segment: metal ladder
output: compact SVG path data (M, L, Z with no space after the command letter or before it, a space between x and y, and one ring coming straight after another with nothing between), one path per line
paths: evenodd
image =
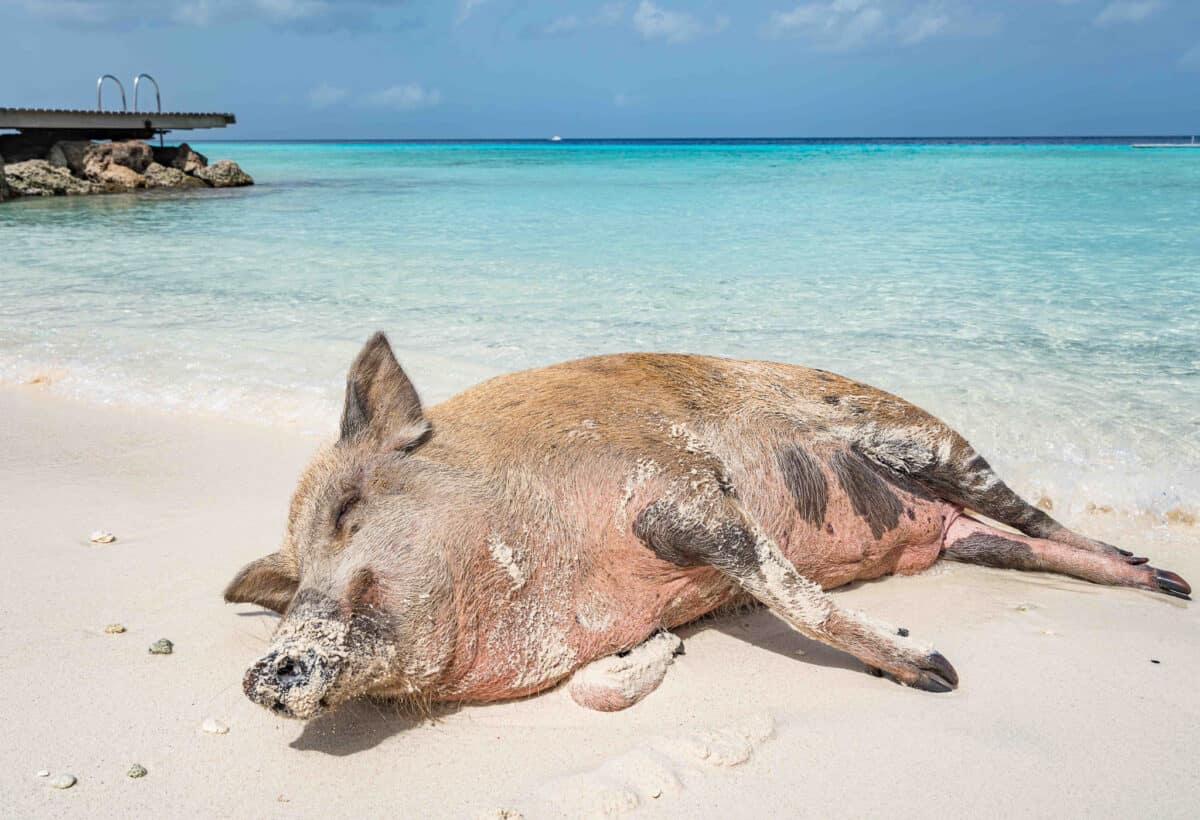
M120 91L122 104L122 113L127 111L125 90L119 79L115 76L110 74L104 74L98 78L96 87L97 99L97 112L103 111L101 94L103 83L105 79L110 79L117 84Z
M112 74L104 74L98 78L96 87L97 99L97 111L103 111L102 102L102 91L104 80L109 79L118 85L121 96L121 110L123 114L128 112L125 89L120 80ZM154 77L146 73L140 73L134 77L133 82L134 93L133 98L133 112L138 113L138 93L140 81L143 77L153 84L155 91L157 114L162 112L160 88Z
M138 110L138 85L141 78L147 78L154 86L156 98L157 113L162 113L161 98L157 81L151 75L144 73L140 73L134 79L134 103L133 110L136 114Z

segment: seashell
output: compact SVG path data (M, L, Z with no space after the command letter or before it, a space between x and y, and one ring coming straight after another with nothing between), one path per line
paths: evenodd
M201 727L203 731L207 733L223 735L229 733L229 727L221 721L211 718L203 720Z
M114 623L105 626L103 631L107 634L117 634L124 633L126 629L123 624L118 623Z
M76 777L70 774L61 774L49 781L49 786L56 789L68 789L75 785L77 781Z
M92 543L103 544L107 544L115 542L117 540L115 535L109 532L101 530L96 530L91 533L89 539Z

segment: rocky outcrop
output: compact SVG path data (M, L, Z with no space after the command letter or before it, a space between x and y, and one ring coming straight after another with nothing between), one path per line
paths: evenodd
M155 161L149 165L144 174L146 188L182 188L195 187L204 188L208 186L204 180L194 177L177 168L164 166Z
M97 188L92 182L74 177L67 168L53 166L47 160L34 159L7 165L5 169L5 175L10 191L20 196L43 196L87 194L95 192Z
M141 140L124 141L92 144L86 151L83 159L84 175L95 180L103 179L104 173L115 167L131 170L140 176L154 159L150 146Z
M164 166L180 170L187 174L195 175L200 169L208 166L208 159L203 155L191 149L187 143L183 143L177 147L156 147L152 149L154 161Z
M54 144L45 158L54 166L68 168L72 174L81 177L85 175L85 158L92 145L91 141L61 141Z
M0 200L24 196L41 196L132 191L147 188L161 189L220 188L253 185L253 179L234 162L224 159L209 166L207 158L184 143L177 147L153 147L140 140L132 140L97 143L61 139L64 133L38 141L26 134L0 136L0 142L6 150L18 152L23 159L14 163L10 155L7 167L0 157Z
M104 186L105 190L112 192L116 192L139 189L147 187L145 177L131 168L121 165L113 164L104 168L97 173L88 173L89 177Z
M236 187L252 185L254 181L249 175L242 171L236 163L230 160L220 160L210 166L203 168L196 172L196 176L203 180L211 186L217 188Z

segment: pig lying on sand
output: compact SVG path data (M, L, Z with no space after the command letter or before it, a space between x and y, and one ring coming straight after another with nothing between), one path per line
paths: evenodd
M665 631L733 602L755 598L803 634L849 653L905 685L937 693L955 689L959 677L946 658L897 631L841 608L823 591L857 580L924 570L942 556L985 566L1057 572L1102 584L1141 588L1187 598L1191 587L1181 578L1113 546L1074 533L1012 492L962 437L932 416L892 395L834 374L790 365L684 355L632 354L599 356L492 379L426 410L381 333L365 345L349 373L339 439L315 456L295 491L282 548L242 569L225 591L226 601L255 603L284 614L269 650L245 674L248 697L282 715L307 719L365 693L416 701L491 701L536 693L575 673L569 691L581 704L606 711L627 707L658 686L679 640ZM963 512L967 507L1024 533L996 529Z

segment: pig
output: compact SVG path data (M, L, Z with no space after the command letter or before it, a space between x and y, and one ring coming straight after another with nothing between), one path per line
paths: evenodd
M942 557L992 567L1060 573L1092 582L1155 591L1190 600L1187 581L1118 547L1077 534L1016 495L962 436L928 413L884 391L816 368L694 355L637 353L598 356L493 378L426 410L382 332L368 340L349 370L338 438L318 452L298 482L280 549L243 567L225 589L225 601L261 605L283 615L265 654L251 665L242 682L248 698L282 716L308 720L358 696L378 696L415 704L494 701L530 695L572 678L567 690L582 705L607 712L631 706L658 686L681 642L670 630L726 606L759 602L805 636L851 654L876 674L926 692L950 692L960 680L946 657L906 633L839 606L826 591L860 580L920 572Z

